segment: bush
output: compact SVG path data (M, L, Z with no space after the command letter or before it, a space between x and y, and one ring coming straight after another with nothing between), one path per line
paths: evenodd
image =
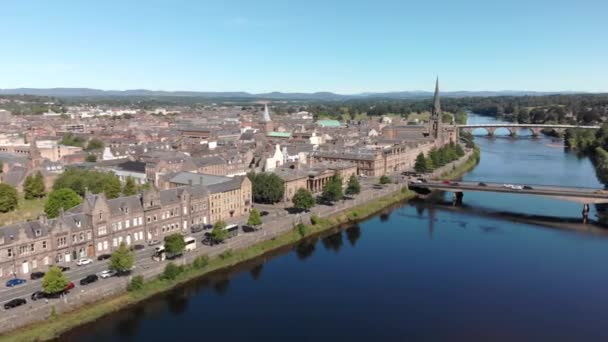
M209 262L209 258L206 256L198 256L193 262L193 267L196 269L201 269L205 268L208 264Z
M313 225L315 225L319 223L320 222L320 218L316 215L314 213L312 216L311 214L310 220Z
M15 188L7 184L0 184L0 212L8 212L16 209L18 205L18 199L17 192Z
M166 265L166 266L164 271L162 275L162 278L168 280L173 280L177 278L178 275L182 273L183 269L182 267L178 266L171 262Z
M379 183L382 184L382 185L391 183L391 179L388 176L384 175L380 177Z
M144 285L144 279L142 275L136 275L138 276L134 276L128 286L127 289L129 292L137 291L142 289Z
M296 229L301 238L307 235L308 233L308 227L305 225L301 223L299 223L296 227Z
M232 256L233 254L232 249L231 251L230 249L220 254L219 257L220 259L224 260Z

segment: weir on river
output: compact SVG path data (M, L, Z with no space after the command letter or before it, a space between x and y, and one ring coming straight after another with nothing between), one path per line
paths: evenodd
M492 212L535 217L550 216L567 222L580 217L580 205L541 197L473 192L467 195L466 206L482 211L484 215L454 210L443 198L434 203L414 201L347 228L252 262L231 272L223 272L198 280L124 311L112 314L88 326L76 329L60 338L66 341L144 341L169 340L179 336L180 340L208 340L261 339L298 341L319 339L350 340L376 339L387 340L498 340L605 340L608 336L604 322L608 309L605 286L608 282L608 240L597 235L576 233L506 220L508 215L491 215ZM555 146L563 142L547 137L522 139L476 137L476 142L481 150L481 162L462 179L486 182L500 181L515 184L555 184L602 189L590 161ZM469 123L497 122L483 117L471 116Z

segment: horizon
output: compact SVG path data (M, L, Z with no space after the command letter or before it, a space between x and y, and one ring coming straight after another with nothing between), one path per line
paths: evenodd
M330 92L343 95L373 93L431 91L436 75L440 77L443 92L502 92L506 91L608 93L608 67L604 60L608 47L602 43L608 24L602 17L608 8L608 4L594 0L585 0L575 6L560 5L548 0L529 2L518 0L506 3L490 4L477 0L431 3L406 3L391 0L359 3L337 1L330 4L317 0L293 4L259 1L200 2L184 0L177 3L154 1L84 3L79 1L6 3L0 16L5 26L14 29L3 41L3 52L0 56L0 89L29 88L82 88L116 90L163 89L159 91L228 92L267 93L272 92L297 93Z

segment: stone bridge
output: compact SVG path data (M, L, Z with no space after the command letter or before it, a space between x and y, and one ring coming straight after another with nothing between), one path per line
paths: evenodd
M567 129L571 128L590 129L599 129L601 126L588 126L570 125L548 124L468 124L466 125L457 125L462 130L471 133L473 130L478 128L485 129L489 136L493 136L496 130L500 128L505 128L511 136L516 136L518 131L522 129L526 129L530 130L533 136L539 136L542 129L549 129L561 134Z

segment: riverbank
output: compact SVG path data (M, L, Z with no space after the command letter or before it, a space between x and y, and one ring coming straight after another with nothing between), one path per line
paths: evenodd
M474 168L480 162L481 154L479 148L475 147L472 152L464 157L466 158L464 162L457 161L457 163L452 166L451 170L447 170L440 174L439 179L446 180L456 179L462 177L466 173Z
M14 331L0 338L7 341L31 341L50 340L75 327L92 322L104 316L138 303L154 296L172 289L179 285L212 272L258 257L343 224L358 222L392 205L405 201L414 197L413 193L402 187L397 187L397 190L385 196L379 197L348 209L337 212L325 217L310 216L310 224L299 224L288 230L276 236L240 249L229 249L210 259L197 258L191 263L180 267L181 271L174 279L170 280L159 277L152 278L145 282L141 288L135 291L123 293L62 314L51 314L48 319Z

